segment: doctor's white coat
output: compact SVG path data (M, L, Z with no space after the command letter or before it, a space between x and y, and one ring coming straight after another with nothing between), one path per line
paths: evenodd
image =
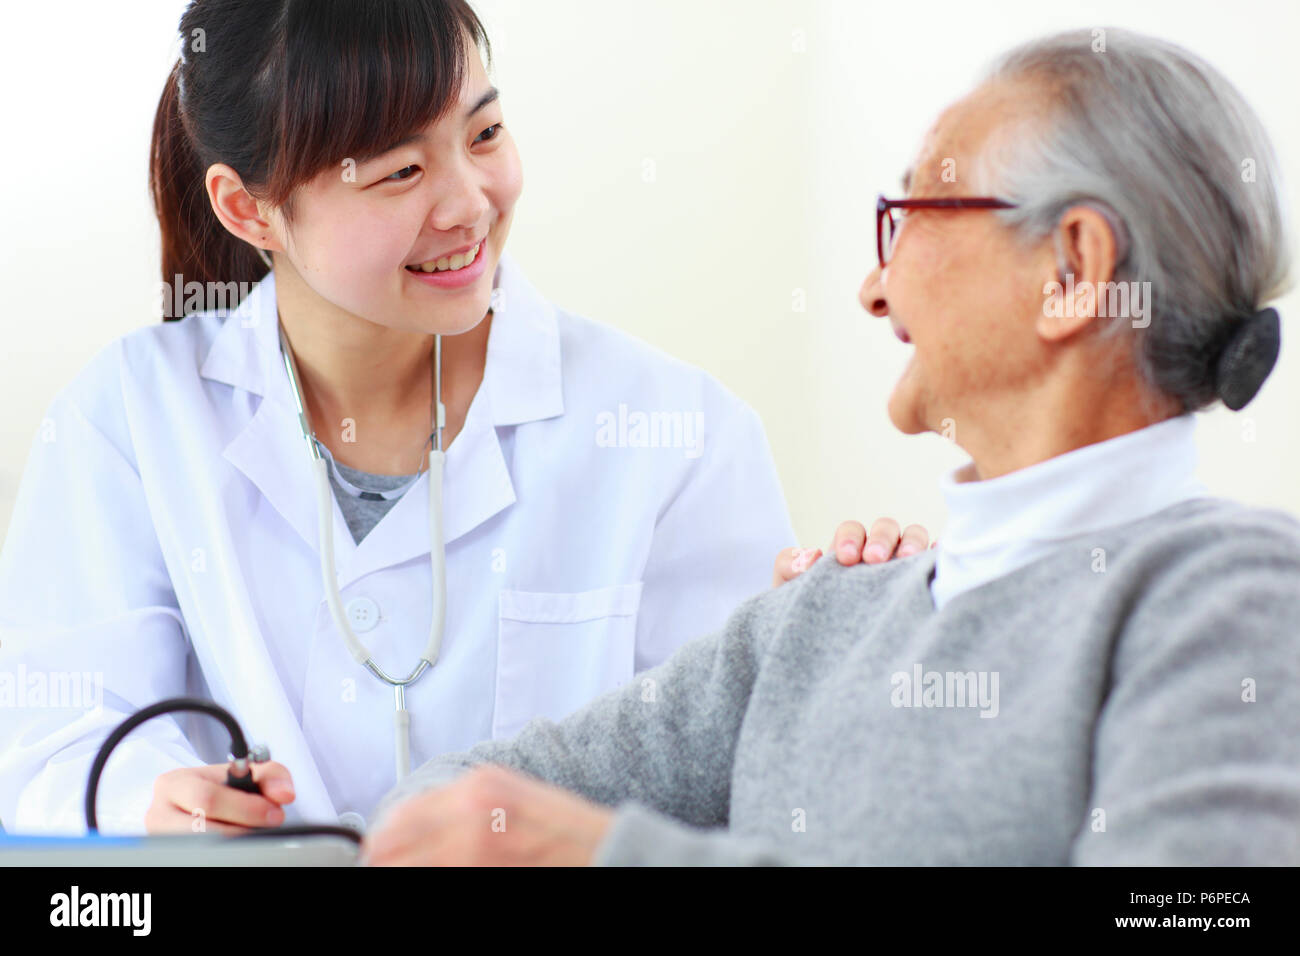
M54 399L33 443L0 562L0 820L10 832L81 831L87 770L104 735L127 714L163 698L185 694L210 697L233 712L251 743L265 743L295 779L289 821L334 822L343 814L367 816L394 781L393 693L350 658L330 618L320 578L316 508L309 458L278 349L273 275L258 284L240 308L141 328L110 344ZM678 645L721 626L738 602L769 586L773 557L795 540L763 430L755 413L706 374L615 330L557 309L541 297L507 256L499 267L484 379L447 457L444 494L448 605L442 658L408 690L413 765L490 737L511 736L536 715L558 718L668 657ZM387 673L407 674L426 644L432 608L425 474L356 546L335 501L334 536L339 588L353 626ZM172 768L224 760L229 741L214 720L160 717L137 729L113 754L99 789L99 822L103 832L141 832L155 777Z

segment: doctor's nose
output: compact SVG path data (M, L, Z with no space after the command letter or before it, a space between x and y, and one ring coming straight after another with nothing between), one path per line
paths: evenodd
M479 178L471 169L448 176L439 182L433 207L428 215L428 223L434 229L441 232L448 232L458 229L473 230L483 222L492 205Z
M878 318L888 317L889 311L883 288L883 270L878 266L865 279L859 291L859 300L865 311Z

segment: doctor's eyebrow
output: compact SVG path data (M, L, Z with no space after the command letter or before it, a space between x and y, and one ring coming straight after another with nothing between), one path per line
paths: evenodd
M467 119L471 117L480 110L499 99L499 91L494 85L486 92L480 98L477 102L465 115Z
M374 161L391 152L424 138L424 133L414 133L392 144L358 159L358 166ZM499 90L494 86L488 89L479 99L464 115L466 119L470 119L478 112L499 99Z
M900 181L904 195L910 192L910 188L913 174L913 170L909 167L903 173Z

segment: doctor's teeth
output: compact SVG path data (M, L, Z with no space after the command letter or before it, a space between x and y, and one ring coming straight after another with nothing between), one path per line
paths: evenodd
M438 271L453 271L458 270L470 264L476 259L481 243L464 253L429 261L409 268L417 269L426 273Z

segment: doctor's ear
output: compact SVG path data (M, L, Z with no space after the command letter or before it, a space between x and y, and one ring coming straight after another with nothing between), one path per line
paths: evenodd
M239 174L227 164L217 163L208 168L205 177L205 189L214 212L221 223L231 234L259 249L283 252L283 247L276 237L276 230L265 211L264 204L255 199L246 189Z

